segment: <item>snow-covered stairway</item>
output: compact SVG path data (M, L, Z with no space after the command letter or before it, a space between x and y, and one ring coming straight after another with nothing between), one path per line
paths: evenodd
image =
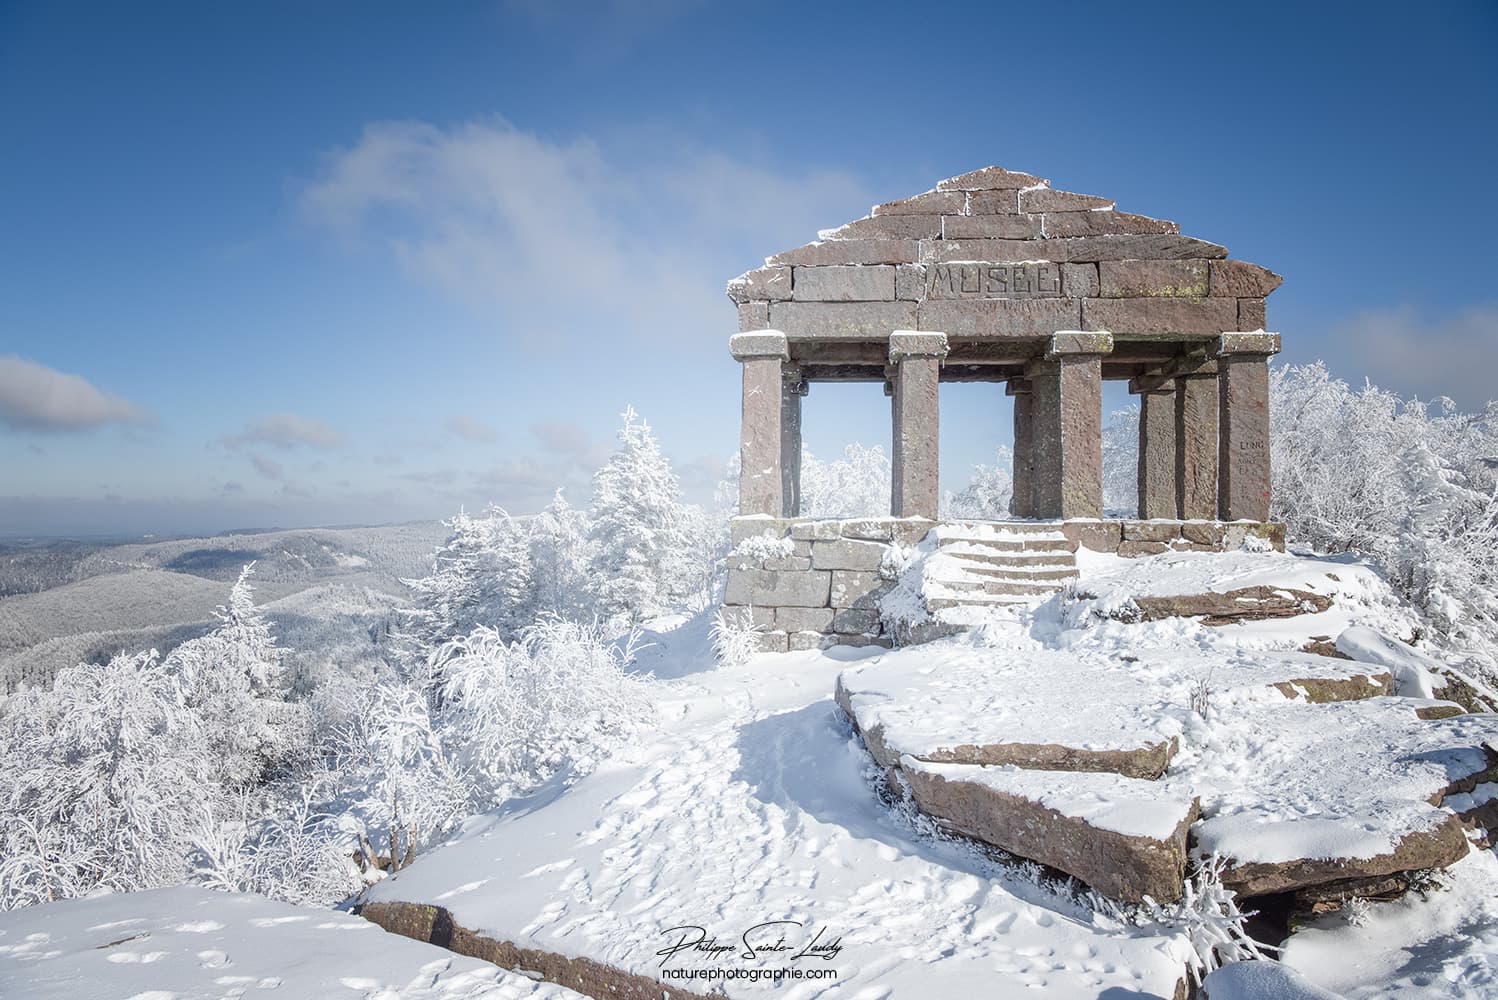
M923 594L927 607L932 613L958 607L986 607L1021 603L1058 592L1078 577L1073 545L1053 523L1017 522L949 522L932 529L937 544L923 575Z

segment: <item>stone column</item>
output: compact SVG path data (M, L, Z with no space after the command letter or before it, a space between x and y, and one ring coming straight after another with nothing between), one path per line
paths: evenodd
M1045 357L1028 365L1026 375L1031 384L1033 459L1030 516L1051 519L1102 517L1103 509L1101 426L1101 359L1113 349L1111 333L1064 331L1051 336Z
M1271 498L1271 470L1269 445L1268 358L1280 350L1279 334L1258 332L1254 333L1223 333L1218 341L1218 359L1220 367L1220 474L1218 498L1218 516L1223 520L1246 520L1263 521L1268 520Z
M730 340L730 351L742 363L743 383L741 430L739 514L781 516L783 493L781 466L782 444L782 365L789 360L787 338L777 330L735 334Z
M1176 382L1175 414L1176 420L1176 516L1182 519L1215 519L1217 510L1218 476L1218 383L1216 362L1210 358L1181 366Z
M802 400L809 389L798 365L787 364L782 367L781 408L781 439L782 517L799 517L802 449Z
M1017 517L1030 517L1034 459L1033 448L1033 424L1032 407L1033 399L1030 383L1022 378L1011 378L1006 385L1006 394L1013 398L1013 421L1014 431L1012 483L1013 489L1010 510L1011 515Z
M1138 452L1138 517L1142 519L1174 519L1177 515L1177 440L1176 387L1172 381L1157 388L1138 390L1140 409Z
M939 441L939 373L942 360L948 351L946 334L930 332L895 331L889 340L889 359L895 370L893 400L892 515L936 519L939 499L938 463Z

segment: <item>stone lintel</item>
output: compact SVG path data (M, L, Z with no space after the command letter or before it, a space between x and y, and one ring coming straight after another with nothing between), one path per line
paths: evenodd
M892 363L897 363L905 357L928 357L943 358L949 353L947 334L940 332L920 332L905 330L896 330L889 337L889 358Z
M1176 379L1183 378L1216 376L1218 372L1216 359L1199 350L1176 357L1156 371L1142 374L1129 381L1129 392L1139 394L1174 390Z
M1231 355L1240 354L1269 356L1281 352L1281 336L1277 333L1255 332L1225 332L1217 340L1217 355Z
M1090 354L1101 355L1111 353L1113 349L1113 337L1109 332L1058 331L1052 335L1047 345L1046 357L1051 358L1059 355Z
M730 352L736 360L773 357L785 361L789 360L788 342L785 333L771 330L735 334L730 339Z

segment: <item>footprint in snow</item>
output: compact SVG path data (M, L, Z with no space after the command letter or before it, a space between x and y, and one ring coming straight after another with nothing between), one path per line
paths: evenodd
M213 949L198 952L197 957L200 962L200 967L206 969L220 968L228 963L228 956L224 951Z
M176 925L173 929L179 932L190 933L207 933L223 929L224 924L211 920L190 922Z

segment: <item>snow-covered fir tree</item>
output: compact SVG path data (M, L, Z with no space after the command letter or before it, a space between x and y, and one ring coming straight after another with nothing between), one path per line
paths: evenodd
M551 614L570 621L584 622L591 614L587 583L591 550L586 513L571 506L560 487L546 508L529 522L529 552L533 589L529 603L533 618Z
M620 447L594 476L588 541L594 546L589 566L591 592L598 614L629 626L665 612L681 601L691 587L687 562L695 553L681 501L679 483L646 423L630 406L623 414L623 425L618 434Z

